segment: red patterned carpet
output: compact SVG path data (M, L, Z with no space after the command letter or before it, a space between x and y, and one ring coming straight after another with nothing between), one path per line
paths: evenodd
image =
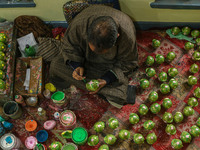
M145 75L145 69L146 67L144 62L148 55L155 57L156 54L161 54L165 56L170 51L176 52L176 59L169 64L164 62L161 66L155 65L152 67L156 69L157 76L161 71L167 71L169 67L174 67L178 69L179 73L176 78L179 84L177 88L167 95L162 95L158 90L161 83L158 80L156 76L150 79L150 87L145 90L141 90L138 86L136 101L136 105L126 105L120 110L116 109L96 95L88 95L83 91L78 90L77 94L71 94L67 91L71 101L70 109L74 111L78 120L77 126L85 127L88 131L89 135L96 134L92 127L93 127L94 123L101 120L107 123L107 120L111 117L117 118L119 121L119 127L114 130L110 129L107 125L103 133L98 134L100 141L98 145L94 147L91 147L86 144L78 147L81 150L97 150L100 145L104 143L103 138L106 134L110 133L115 135L118 137L118 133L120 129L128 129L131 133L131 137L129 140L123 141L118 138L116 144L110 147L111 150L148 150L171 150L171 141L175 138L180 138L180 134L184 131L189 131L190 127L194 125L199 116L200 110L200 106L194 107L195 114L189 117L185 117L182 123L177 124L173 123L176 127L177 133L172 136L167 135L165 131L166 124L162 120L161 118L165 111L163 107L160 113L156 115L150 112L144 116L140 116L140 122L134 126L129 123L129 114L137 111L140 104L145 103L148 107L152 104L147 99L150 92L157 91L159 95L159 98L157 102L161 104L164 98L168 97L172 100L173 106L166 111L173 114L178 111L182 111L187 104L188 98L192 96L195 88L200 86L199 77L199 72L194 75L198 78L198 84L191 87L185 84L189 75L189 66L194 63L191 58L192 50L187 53L183 48L186 41L175 39L171 39L164 31L157 31L154 30L150 31L137 31L137 38L139 57L139 62L140 68L133 79L129 83L139 85L139 80L142 78L147 78ZM25 107L24 110L24 114L22 118L17 120L11 120L14 125L13 133L20 138L23 143L27 137L31 135L35 136L37 131L43 128L42 126L43 122L37 121L39 125L35 132L27 132L24 127L26 121L32 119L37 120L36 112L37 108ZM158 138L157 142L152 145L145 143L141 145L138 145L133 142L133 135L136 133L140 133L145 137L149 132L142 127L144 121L152 119L156 124L153 130ZM60 133L66 129L57 120L57 125L53 130L49 131L49 139L43 144L48 145L54 141L59 141L63 144L67 142L67 140L62 138ZM41 105L47 112L49 119L53 119L53 114L56 110L53 109L52 104L50 100L40 101ZM191 144L184 144L183 150L200 150L200 138L193 138ZM153 48L151 43L154 38L161 41L161 46L155 50ZM196 62L200 66L200 62Z

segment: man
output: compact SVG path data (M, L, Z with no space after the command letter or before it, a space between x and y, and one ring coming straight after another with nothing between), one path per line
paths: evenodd
M127 97L128 77L137 67L138 55L136 47L136 41L135 28L131 19L127 15L120 11L107 6L94 5L85 9L75 17L69 26L62 41L61 49L62 53L51 62L50 71L50 76L54 84L61 82L66 87L72 84L80 88L85 89L85 83L81 81L85 79L88 81L92 79L98 79L100 83L100 87L94 92L89 92L89 94L99 94L106 98L106 100L117 108L121 108L126 102Z

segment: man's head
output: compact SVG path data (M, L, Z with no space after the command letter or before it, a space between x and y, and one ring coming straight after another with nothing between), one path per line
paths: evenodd
M119 37L117 25L113 18L108 16L102 16L97 18L96 18L89 27L88 32L88 39L89 45L91 50L97 53L104 53L109 49L115 45L118 35Z

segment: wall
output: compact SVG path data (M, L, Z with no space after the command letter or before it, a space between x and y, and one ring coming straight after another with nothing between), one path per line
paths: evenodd
M122 11L128 14L134 21L161 22L200 22L200 16L199 18L200 10L185 10L177 9L179 10L167 9L154 9L150 7L150 3L154 1L155 0L119 0ZM62 11L62 7L65 2L70 1L68 0L35 0L36 6L35 8L0 8L0 17L3 17L10 21L13 21L17 16L24 15L32 15L39 16L42 20L47 21L64 21L65 19Z

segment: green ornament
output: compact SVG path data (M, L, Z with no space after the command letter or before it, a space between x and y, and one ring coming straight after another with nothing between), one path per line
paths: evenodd
M195 63L191 65L190 68L190 72L194 74L198 72L199 68L197 64L195 64Z
M157 141L157 137L155 133L153 132L154 133L149 133L146 138L147 143L151 145L155 143Z
M0 42L6 43L7 39L7 38L6 34L2 33L0 33Z
M181 134L180 139L185 143L190 143L192 138L190 134L191 133L189 133L185 131L184 130Z
M196 43L199 47L200 43L200 38L197 38L196 41Z
M6 68L6 63L4 61L0 60L0 70L5 70Z
M145 139L144 138L142 134L136 133L135 135L134 133L133 139L136 144L143 144Z
M1 69L0 71L0 79L4 79L5 78L5 74Z
M111 134L109 134L105 136L104 139L105 143L109 145L113 145L116 141L117 138L113 135Z
M159 73L158 79L162 82L168 81L167 80L167 73L166 72L163 72Z
M195 125L193 125L190 129L190 134L194 137L198 137L200 135L200 131L199 127L198 127Z
M196 123L197 126L200 127L200 117L199 117Z
M89 146L94 146L98 144L99 143L99 139L97 135L91 135L88 139L88 141L87 142Z
M155 69L151 68L147 68L146 71L146 75L149 77L153 77L156 73Z
M175 135L176 133L176 127L172 124L167 124L166 129L165 127L165 132L170 135Z
M181 30L180 29L179 27L172 27L171 29L171 33L176 36L177 35L179 34Z
M143 127L147 130L152 130L154 128L155 124L152 120L148 120L144 122Z
M188 83L189 85L193 85L197 84L197 78L194 76L190 75L188 78Z
M57 141L50 144L52 145L49 146L51 150L61 150L62 146L63 145L59 142Z
M188 103L189 106L194 107L198 106L198 102L196 98L194 97L190 97L192 98L189 98L187 103Z
M98 150L109 150L109 149L108 145L104 144L100 146Z
M143 89L145 89L149 87L149 81L146 79L141 79L140 82L140 87Z
M178 123L182 122L184 118L182 113L180 112L176 112L174 116L174 120L177 124Z
M97 122L94 124L94 130L97 132L102 132L103 131L105 127L105 123L101 121Z
M122 129L121 131L120 129L119 136L122 140L124 140L129 139L130 135L130 132L127 130Z
M152 56L148 56L145 63L146 63L147 66L150 66L154 64L154 58Z
M96 91L99 87L99 81L97 80L93 80L95 79L91 80L87 83L86 82L86 86L87 90L92 91Z
M183 27L182 30L182 34L185 35L189 35L191 30L189 27Z
M158 93L154 91L153 91L149 94L148 99L152 102L153 102L157 101L158 97Z
M25 49L25 53L27 57L31 56L35 56L36 52L34 47L30 46L27 44Z
M170 92L170 86L167 84L163 83L162 85L161 83L160 89L161 93L166 94Z
M158 114L156 113L160 112L161 108L160 104L156 103L152 104L150 107L150 111L154 114Z
M166 123L172 123L173 121L173 117L171 113L167 112L165 112L162 117L163 121Z
M0 79L0 91L4 91L6 89L6 85L4 81Z
M5 56L5 52L4 54L1 50L0 52L0 60L4 61L6 57Z
M146 115L148 112L148 108L145 104L141 104L139 107L138 112L142 115Z
M197 38L200 34L199 30L192 30L191 35L193 38Z
M165 98L162 103L162 105L165 109L169 109L172 105L172 103L171 99L167 98Z
M140 119L138 115L135 113L131 113L129 117L129 122L132 124L137 124L138 123Z
M168 70L168 74L170 77L174 77L178 74L178 70L175 68L169 68Z
M173 139L171 143L172 148L177 149L177 150L182 148L183 146L182 141L179 139Z
M160 45L160 41L156 39L153 39L152 41L152 45L154 48L158 48Z
M2 42L0 42L0 51L5 51L6 49L6 45Z
M178 83L173 77L171 80L170 78L169 85L171 89L173 89L177 88L178 84Z
M162 64L165 60L164 56L160 54L157 54L155 60L157 64Z
M175 59L176 55L174 52L169 52L166 57L166 60L169 62L173 61Z
M192 56L192 59L196 61L200 60L200 52L195 51Z
M183 111L183 114L186 116L190 116L194 114L194 111L192 107L188 106L186 106Z
M184 47L186 51L187 50L190 50L194 48L194 44L190 42L186 42Z
M108 121L108 124L110 128L114 129L118 127L119 125L119 124L118 120L114 118L110 118Z
M200 88L198 86L194 91L194 96L198 98L200 98Z

